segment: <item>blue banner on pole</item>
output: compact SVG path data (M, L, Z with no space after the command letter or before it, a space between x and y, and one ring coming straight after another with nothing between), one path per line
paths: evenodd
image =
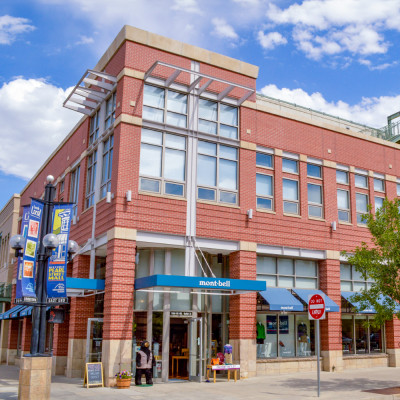
M52 224L52 231L57 237L59 241L58 248L54 249L48 263L47 278L47 303L67 303L68 301L66 290L66 273L68 258L68 244L72 213L73 204L59 204L54 206Z
M15 301L13 301L17 304L21 302L22 300L22 271L23 259L22 257L18 257L17 271L16 288L16 294ZM29 216L30 206L24 206L23 209L22 219L21 226L20 234L26 239L27 235L29 219Z
M22 301L27 302L37 302L35 290L36 257L40 232L41 221L43 212L43 203L33 199L30 206L29 213L27 233L23 259L22 261L21 286Z

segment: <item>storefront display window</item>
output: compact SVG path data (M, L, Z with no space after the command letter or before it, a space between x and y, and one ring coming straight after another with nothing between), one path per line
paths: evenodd
M355 319L355 329L356 349L356 353L359 354L363 354L368 353L368 340L367 336L368 334L368 330L365 324L367 318L364 316L356 316Z
M353 345L354 339L353 341L354 336L353 325L353 320L352 316L343 315L342 318L342 344L343 354L350 354L354 352Z

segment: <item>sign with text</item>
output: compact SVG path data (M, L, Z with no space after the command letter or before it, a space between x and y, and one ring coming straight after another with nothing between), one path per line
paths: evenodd
M104 387L103 378L103 370L102 363L100 362L97 362L93 363L86 363L85 371L84 380L83 386L87 386L88 389L91 386L97 386L102 385L100 386Z
M325 319L325 296L322 294L315 294L313 295L309 295L308 307L308 311L309 319L316 320Z
M16 296L14 302L16 304L22 302L22 273L23 257L18 257L17 271L16 288ZM28 228L29 216L30 206L24 206L23 209L20 234L26 239L27 235Z
M27 223L27 231L26 240L22 263L21 274L21 289L22 301L27 302L35 303L37 300L35 289L36 261L40 231L41 222L43 211L43 203L39 202L38 200L32 199Z
M47 274L47 299L48 303L67 303L68 301L66 290L66 273L68 258L68 244L72 213L72 204L58 204L53 207L52 231L57 237L59 241L58 247L54 249L48 263Z

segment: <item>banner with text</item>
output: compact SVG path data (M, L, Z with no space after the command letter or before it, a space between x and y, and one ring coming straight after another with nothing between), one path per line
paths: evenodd
M25 302L37 302L35 290L36 257L40 232L41 221L43 212L43 204L35 199L32 199L27 223L28 225L24 253L22 262L21 287L22 300Z
M71 222L73 204L59 204L54 206L53 213L53 226L52 231L57 237L59 241L58 248L54 249L48 263L47 278L47 301L50 303L67 303L68 301L66 290L66 273L68 258L68 245Z
M23 259L22 257L18 257L17 271L16 290L15 304L22 302L22 271ZM20 234L26 239L27 235L29 216L30 206L24 206L23 209Z

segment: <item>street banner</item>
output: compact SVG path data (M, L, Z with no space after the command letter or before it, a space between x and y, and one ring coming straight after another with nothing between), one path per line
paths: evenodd
M58 247L54 249L50 258L49 257L47 272L47 303L67 303L68 301L66 290L66 277L68 257L68 245L71 222L73 204L56 204L53 209L52 228L52 232L58 237L59 243Z
M22 264L21 285L22 302L37 302L35 290L36 260L42 215L43 213L43 203L36 200L32 199L29 211L27 234Z
M14 303L17 304L21 302L22 302L22 271L23 259L22 257L18 257L17 271L16 290L16 295ZM24 206L23 209L20 234L26 239L27 235L29 216L30 206Z

